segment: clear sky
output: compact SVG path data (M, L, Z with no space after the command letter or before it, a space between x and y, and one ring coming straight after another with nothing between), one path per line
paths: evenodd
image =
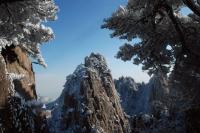
M103 23L103 19L108 17L121 5L125 5L127 2L127 0L58 0L55 2L59 5L60 10L58 14L58 20L47 24L54 30L55 34L55 39L46 45L42 45L42 53L48 65L46 69L40 66L34 65L36 76L36 85L38 94L44 96L55 98L59 96L63 88L65 82L66 76L72 73L78 65L84 61L84 57L88 56L92 52L99 53L105 56L107 60L110 69L114 78L117 78L121 76L129 76L133 77L137 81L143 81L147 82L149 78L146 73L142 72L141 68L132 64L131 62L124 62L114 57L116 54L119 48L125 41L121 40L117 38L110 38L111 31L106 30L100 28Z

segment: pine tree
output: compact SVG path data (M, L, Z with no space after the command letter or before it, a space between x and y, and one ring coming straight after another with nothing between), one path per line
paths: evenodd
M0 98L0 132L4 133L8 133L13 132L20 133L27 132L25 133L41 132L45 132L40 130L44 130L44 124L45 119L36 111L37 107L32 106L27 100L31 100L37 97L35 90L35 85L34 80L30 85L30 82L22 82L26 85L25 89L22 85L21 79L25 78L34 78L34 76L31 64L29 60L29 56L38 61L38 63L46 67L44 60L41 55L40 50L40 45L54 38L53 32L51 28L44 25L45 22L55 20L58 9L53 0L0 0L0 67L1 65L0 74L0 89L2 94ZM30 97L27 99L23 94L23 90L27 90L30 89L34 91L34 97ZM9 69L9 65L14 62L18 62L13 66L13 70ZM25 57L20 62L18 58L21 55ZM29 71L30 73L21 74L22 71ZM31 67L22 67L24 62L27 65ZM20 49L21 52L16 52L15 49ZM9 61L10 58L13 61ZM18 80L19 82L17 86ZM26 86L30 86L29 88Z
M113 31L110 37L118 37L127 40L127 43L120 47L117 57L125 61L133 60L133 63L137 65L141 64L143 70L147 70L151 74L161 73L166 76L169 75L172 96L171 100L175 98L176 110L180 112L186 112L193 110L200 110L200 97L199 99L200 91L199 87L200 85L200 52L199 54L200 46L200 1L198 0L129 0L127 5L125 7L121 6L110 18L106 19L102 27ZM181 9L183 8L189 8L192 12L188 15L182 14ZM138 38L142 41L132 44L132 40Z
M179 77L177 80L181 78L180 75L191 76L195 78L195 79L199 79L199 72L198 68L200 65L199 61L200 59L200 55L199 51L200 47L200 23L199 25L200 19L199 11L200 7L199 2L192 1L188 0L158 0L154 1L146 0L129 0L128 5L125 7L120 6L120 7L110 18L106 19L104 24L101 28L107 28L114 31L113 32L110 37L117 37L128 40L129 42L120 47L117 57L125 61L133 60L133 64L142 64L142 70L148 70L149 74L160 72L167 74L171 72L169 71L173 69L174 77ZM193 12L187 16L182 15L180 10L184 7L189 7ZM130 44L133 39L137 38L142 40L138 43Z
M46 66L46 65L40 53L40 48L39 50L40 45L50 40L55 37L54 36L52 31L51 28L47 27L43 25L46 21L51 21L56 19L56 14L59 8L55 5L54 0L1 0L0 3L0 13L1 11L0 18L0 51L2 51L2 48L6 48L6 46L14 45L16 46L20 46L21 48L26 50L33 58L37 59L39 64Z

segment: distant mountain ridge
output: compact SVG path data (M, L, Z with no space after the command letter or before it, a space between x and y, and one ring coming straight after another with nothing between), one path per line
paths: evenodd
M120 96L121 102L121 104L125 112L129 115L135 115L141 113L146 113L148 108L148 105L146 105L147 100L146 97L147 94L144 95L144 93L148 93L147 91L149 90L144 83L140 84L135 82L133 78L129 77L120 77L119 79L114 81L115 85L116 88Z
M176 132L184 133L184 114L175 115L172 109L171 116L169 114L167 96L169 92L167 83L168 83L162 75L154 75L148 83L137 83L130 77L122 77L114 81L105 59L102 55L92 53L90 56L85 58L85 62L77 67L73 74L67 76L63 91L58 99L48 104L49 100L47 97L39 97L36 100L37 94L33 97L31 93L35 91L33 87L32 90L27 88L21 88L18 86L19 91L15 91L14 95L10 98L6 96L8 90L2 89L8 85L13 86L10 81L11 76L7 78L6 63L4 60L0 60L1 71L3 75L1 81L3 86L1 91L3 96L0 102L1 106L0 132L6 133L15 132L34 133L38 132L47 133L137 133L159 133L163 132L178 133ZM27 82L23 82L20 75L11 74L12 78L27 86ZM31 71L31 74L24 73L27 77L32 75L32 67L30 67L26 70ZM23 66L24 61L14 65L20 68ZM28 89L30 93L22 93L27 89ZM48 103L47 108L43 103ZM7 66L12 66L10 63Z
M163 101L165 97L169 92L169 91L164 85L163 81L160 76L153 76L149 81L148 83L136 83L133 78L129 77L121 77L118 79L114 81L115 85L116 88L120 96L122 106L125 112L129 115L137 115L142 113L145 114L143 113L151 114L156 112L153 112L158 110L156 109L155 108L156 104L164 104ZM164 111L164 109L166 107L162 107Z
M153 76L147 84L143 83L137 83L130 77L122 77L117 80L113 81L112 76L110 70L107 65L105 58L101 55L92 53L90 56L85 58L85 62L77 67L73 74L67 76L63 91L58 99L48 105L48 108L52 110L51 116L48 120L48 125L51 133L120 133L143 132L147 133L152 131L151 127L158 132L163 131L162 128L165 128L164 123L169 122L168 118L160 119L160 118L163 113L166 118L168 111L163 99L164 99L168 92L163 79L159 76ZM159 120L161 120L161 124L158 124ZM171 129L171 127L166 127L166 129ZM156 128L156 125L159 125L159 128Z

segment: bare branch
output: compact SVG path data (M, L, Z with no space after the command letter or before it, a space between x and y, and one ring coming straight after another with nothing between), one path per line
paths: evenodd
M189 7L187 8L190 8L194 13L200 17L200 7L199 6L195 4L193 0L182 0L185 5Z

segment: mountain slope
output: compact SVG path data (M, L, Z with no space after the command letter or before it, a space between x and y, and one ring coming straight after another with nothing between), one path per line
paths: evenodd
M73 74L68 76L64 89L60 97L53 103L51 103L52 109L52 118L48 121L52 132L59 133L74 133L78 132L87 133L124 133L129 132L129 128L127 119L125 118L124 114L120 105L119 98L115 89L113 80L110 71L107 66L105 59L101 55L92 53L90 56L85 58L85 64L79 65Z
M122 106L127 114L132 116L135 115L143 113L153 114L156 115L156 113L160 113L166 109L166 105L165 107L166 102L166 98L169 93L169 91L167 87L166 86L165 80L163 78L162 80L160 76L153 76L147 84L141 83L137 83L130 77L121 77L117 80L115 80L115 85L117 90L120 95L121 102Z

